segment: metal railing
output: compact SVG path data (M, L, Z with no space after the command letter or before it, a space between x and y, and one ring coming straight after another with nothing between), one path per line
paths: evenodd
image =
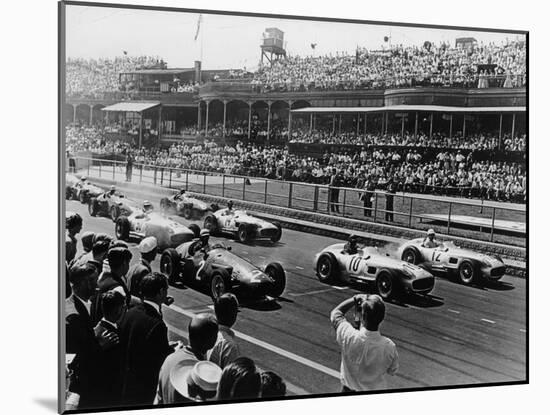
M381 191L374 191L368 195L360 189L278 180L208 171L202 171L136 163L129 169L125 161L120 161L80 157L75 157L78 172L88 176L107 179L115 181L157 185L168 188L177 189L240 201L252 202L361 220L376 223L390 224L413 229L425 230L432 227L440 233L520 246L525 246L525 235L521 230L509 231L498 225L500 220L526 224L526 205L516 205L478 200L472 200L426 195L413 195L402 193L391 194ZM462 225L454 219L454 215L484 219L479 224ZM437 221L425 215L439 214ZM364 204L365 196L372 202Z

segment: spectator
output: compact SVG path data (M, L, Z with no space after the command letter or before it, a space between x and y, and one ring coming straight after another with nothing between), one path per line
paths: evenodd
M396 186L391 176L387 184L386 193L385 220L393 223L394 217L394 212L393 214L394 206L394 196L396 192Z
M261 388L260 397L264 398L277 397L284 397L286 394L286 385L284 381L280 376L273 372L269 371L265 371L261 373Z
M155 237L151 236L152 237L147 237L142 240L139 245L139 249L141 256L140 260L128 271L128 288L131 295L137 297L141 298L141 294L139 291L140 284L144 276L152 272L151 263L154 261L157 254L157 241Z
M206 401L215 399L218 384L221 377L222 370L216 364L209 361L204 361L184 360L171 370L170 375L170 382L175 390L175 394L179 396L176 402L194 401Z
M67 263L71 263L71 261L75 258L77 251L77 242L76 235L81 231L82 227L82 217L77 213L71 213L66 219L66 241L65 239L66 259Z
M168 343L167 328L162 318L161 304L165 301L168 289L168 283L166 277L159 273L153 273L144 277L141 284L142 302L128 310L120 325L120 341L123 352L122 369L122 396L121 403L128 406L133 405L151 405L154 401L160 368L166 357L174 351Z
M385 318L385 306L383 300L377 295L357 295L346 300L340 304L331 312L330 319L336 331L336 340L341 350L341 366L340 373L343 392L366 391L386 388L386 374L393 375L398 371L398 354L394 343L389 339L379 334L379 326ZM361 315L361 327L357 330L346 320L345 315L354 306L360 309Z
M217 396L217 400L224 400L243 399L258 398L261 390L261 377L253 361L246 357L239 357L223 369L222 375L218 385Z
M174 369L182 365L193 365L197 362L206 360L206 354L214 345L216 341L218 333L218 323L213 315L205 313L201 313L193 317L190 322L188 327L189 337L189 344L167 357L160 369L160 373L158 376L158 385L155 400L155 404L165 404L183 402L194 399L187 395L182 395L178 393L175 383L171 381L171 374Z
M235 295L231 293L225 293L218 298L215 302L214 307L219 329L216 342L214 346L208 353L208 360L212 361L223 369L230 363L240 356L240 351L235 339L235 335L231 328L235 324L237 317L239 304Z
M74 258L71 264L71 266L75 263L79 261L80 258L91 252L93 245L93 239L95 235L94 232L87 231L82 233L81 240L83 251L82 253Z

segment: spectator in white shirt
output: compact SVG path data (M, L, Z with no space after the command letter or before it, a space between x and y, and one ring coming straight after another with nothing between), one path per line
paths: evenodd
M223 369L240 356L240 352L239 347L235 340L235 335L231 328L236 322L238 310L238 301L235 295L230 293L226 293L218 298L214 305L215 312L218 323L218 335L215 346L208 352L207 359L215 363Z
M381 335L379 331L379 326L384 319L385 313L385 305L381 297L377 295L357 295L346 300L340 304L331 312L330 319L336 331L336 340L341 349L341 362L340 375L343 388L342 392L367 391L387 388L386 375L394 375L398 369L398 355L396 347L392 340ZM361 318L360 328L356 330L344 315L356 305L356 312L360 310Z

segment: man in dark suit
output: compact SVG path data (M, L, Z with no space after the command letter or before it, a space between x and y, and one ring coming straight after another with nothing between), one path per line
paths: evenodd
M386 204L385 211L386 209L385 218L386 221L393 222L394 218L394 212L393 214L394 206L394 196L396 192L397 187L392 177L390 177L387 184L386 191Z
M160 368L165 359L173 350L168 343L167 328L162 319L161 306L167 299L168 283L166 276L160 273L152 273L144 277L141 283L141 292L144 300L138 305L134 306L127 312L120 325L120 332L121 344L123 349L122 400L122 405L150 405L154 402Z
M155 237L151 236L142 240L139 245L139 250L141 254L140 261L131 268L128 273L128 287L131 295L137 297L141 297L140 288L141 282L144 276L152 272L151 264L155 259L157 252L157 241Z
M93 367L102 348L108 348L117 342L118 338L113 333L100 333L96 338L90 316L90 298L97 286L97 273L94 265L86 264L71 269L69 276L72 292L71 296L66 299L65 309L66 329L66 353L76 355L69 367L71 372L69 388L68 389L72 396L70 409L83 408L89 407L93 380Z

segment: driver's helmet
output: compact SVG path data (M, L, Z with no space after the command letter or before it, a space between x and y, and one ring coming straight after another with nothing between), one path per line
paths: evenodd
M431 236L435 237L435 233L434 229L429 229L427 232L427 236L429 237Z
M82 176L80 180L82 181L80 182L85 182L87 180L87 176Z
M355 243L355 245L358 241L358 237L355 235L351 235L348 237L348 241L351 245L351 243Z
M113 185L111 186L110 187L109 194L111 194L111 195L115 193L116 191L116 189L114 185Z
M228 201L227 206L230 211L233 207L233 203L230 199L230 201Z
M146 199L143 203L143 211L146 212L150 212L154 210L153 204L147 200Z

